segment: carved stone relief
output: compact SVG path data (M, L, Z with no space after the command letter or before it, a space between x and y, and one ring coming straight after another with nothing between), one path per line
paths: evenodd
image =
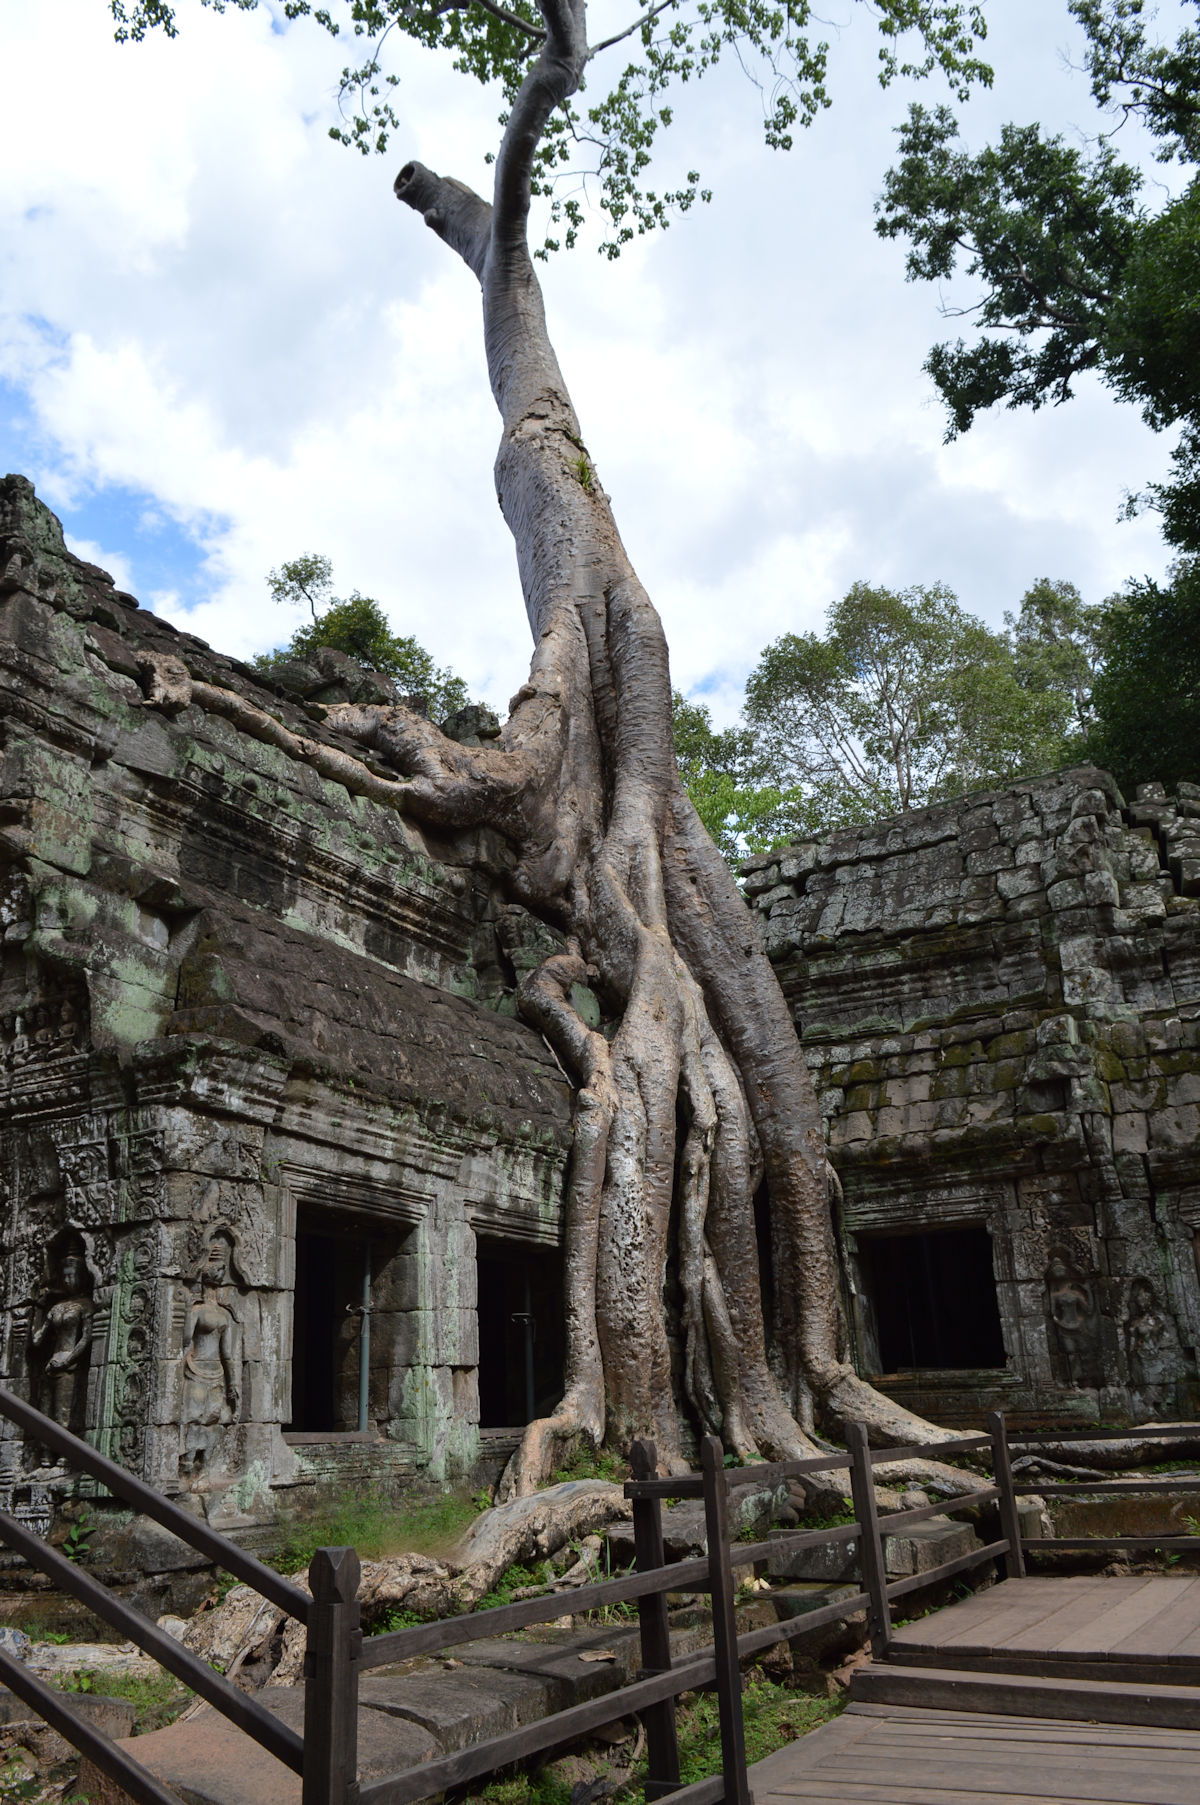
M1093 1281L1082 1274L1060 1251L1051 1258L1046 1274L1047 1309L1054 1348L1058 1356L1063 1382L1077 1387L1094 1388L1103 1382L1100 1319Z
M240 1418L242 1389L241 1274L237 1264L235 1236L230 1229L219 1225L207 1236L204 1257L195 1274L193 1299L185 1320L182 1359L180 1478L201 1485L219 1463L215 1458L221 1431Z
M1125 1324L1126 1354L1130 1380L1140 1404L1146 1408L1165 1401L1168 1390L1177 1376L1178 1362L1178 1341L1173 1322L1160 1305L1152 1284L1145 1277L1136 1277L1130 1283Z
M95 1307L93 1298L94 1278L88 1267L83 1239L70 1231L58 1239L49 1256L50 1275L36 1298L29 1340L38 1408L77 1434L84 1426L87 1375L91 1357Z

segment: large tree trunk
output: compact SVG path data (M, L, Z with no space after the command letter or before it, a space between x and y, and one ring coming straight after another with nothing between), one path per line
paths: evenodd
M487 367L504 426L496 467L497 496L513 535L535 651L529 680L516 697L498 749L470 751L442 740L403 711L343 711L412 780L410 807L437 821L491 820L517 847L515 899L565 933L568 946L521 984L520 1008L549 1040L579 1084L566 1207L566 1394L552 1417L530 1426L508 1475L509 1490L529 1491L548 1475L565 1444L653 1436L666 1471L682 1465L681 1411L739 1455L790 1456L814 1451L804 1428L862 1418L877 1439L935 1443L942 1435L859 1381L844 1357L825 1150L812 1087L793 1025L749 911L680 784L673 752L668 652L659 619L628 561L548 337L527 239L531 160L551 110L576 89L587 56L583 0L542 0L549 36L516 101L497 162L494 204L413 162L401 171L395 190L464 259L481 283ZM752 1202L761 1179L767 1187L782 1304L777 1378L766 1350ZM677 1286L683 1347L682 1398L674 1381L663 1299L668 1270ZM594 985L611 1032L589 1029L571 1003L572 985Z

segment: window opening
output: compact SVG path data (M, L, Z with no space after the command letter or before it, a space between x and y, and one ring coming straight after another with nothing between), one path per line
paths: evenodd
M373 1427L372 1419L386 1416L391 1362L397 1321L388 1297L399 1239L363 1231L362 1224L341 1224L329 1217L301 1215L297 1227L292 1352L292 1419L284 1428L291 1433L324 1434L366 1433Z
M991 1237L983 1224L935 1232L858 1236L858 1258L874 1323L881 1371L998 1368L1006 1364L993 1267Z
M516 1428L551 1412L563 1393L563 1307L562 1256L558 1250L510 1245L481 1238L477 1246L480 1428Z

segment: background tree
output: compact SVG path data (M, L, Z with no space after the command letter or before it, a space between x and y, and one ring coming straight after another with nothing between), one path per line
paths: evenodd
M1076 586L1067 581L1042 578L1025 593L1017 615L1006 612L1004 618L1012 646L1016 676L1023 689L1035 694L1056 695L1065 701L1070 731L1062 746L1063 758L1083 752L1083 742L1096 721L1092 689L1100 666L1104 638L1105 604L1085 604Z
M949 439L968 429L977 413L1000 402L1015 407L1066 401L1081 373L1094 370L1119 397L1136 403L1153 429L1181 427L1170 481L1149 487L1144 498L1161 509L1167 537L1184 552L1200 552L1200 185L1195 178L1155 214L1145 205L1143 174L1102 141L1090 156L1033 126L1004 126L998 143L973 156L959 146L957 118L949 107L912 107L900 133L902 157L886 178L876 226L881 235L908 239L908 278L944 282L962 266L981 291L972 305L952 311L973 315L984 337L934 347L925 365L949 408ZM1186 28L1173 46L1148 40L1143 0L1071 0L1070 10L1084 28L1093 97L1121 120L1136 116L1157 141L1159 159L1189 168L1200 161L1200 33Z
M441 722L470 702L466 682L447 668L440 667L415 637L394 634L380 603L355 591L345 600L333 595L331 561L317 554L307 554L272 571L267 581L275 601L288 605L307 604L313 619L297 628L286 646L257 656L253 662L264 672L289 659L305 659L322 647L342 652L372 670L393 678L404 693L425 697L431 719Z
M809 1L653 0L601 44L589 44L584 0L443 0L426 8L400 0L353 0L341 15L365 43L366 59L344 79L359 108L338 135L382 148L395 121L379 47L409 39L448 52L461 73L503 86L506 108L490 199L413 161L401 168L395 192L464 262L480 284L487 369L503 427L495 474L500 506L512 533L535 653L496 746L463 747L403 707L335 706L328 717L407 777L407 810L444 828L487 824L511 845L510 896L558 931L561 947L518 986L522 1014L546 1035L577 1082L564 1223L565 1394L552 1416L528 1427L507 1478L517 1491L535 1486L573 1445L654 1435L664 1471L686 1465L684 1422L719 1431L731 1453L789 1455L814 1449L807 1428L863 1418L879 1440L944 1438L860 1380L845 1355L820 1115L789 1010L734 881L682 787L673 748L668 657L660 620L629 563L547 333L529 231L531 202L570 169L575 149L592 154L610 250L692 200L699 176L661 193L643 186L651 146L670 117L669 84L702 74L725 50L768 67L768 140L790 144L790 127L825 105L826 48L808 38ZM959 92L982 69L971 55L976 9L948 0L875 0L883 74L941 67ZM768 1363L752 1205L761 1180L766 1190L776 1262L777 1364ZM583 112L575 100L596 56L622 44L615 85ZM165 0L114 0L120 30L174 25ZM683 1364L676 1389L663 1291L671 1267ZM599 994L606 1032L592 1030L570 1000L580 982ZM550 228L575 235L578 201L552 194Z
M1112 599L1105 612L1105 664L1095 683L1094 700L1099 720L1089 739L1089 754L1112 772L1130 796L1140 782L1159 781L1172 788L1179 780L1200 781L1200 559L1187 559L1173 566L1167 588L1148 580L1132 584L1125 596Z
M762 762L756 758L753 735L745 725L716 731L708 708L673 692L673 739L678 770L688 795L705 828L733 870L747 856L819 828L806 811L808 806L799 790L784 790L763 775Z
M859 583L829 611L825 634L785 634L766 649L748 681L745 712L760 770L768 772L776 785L801 800L791 806L802 834L911 810L937 798L1053 767L1064 761L1070 692L1025 681L1009 640L966 612L944 586L916 586L900 593ZM1035 669L1031 630L1026 671Z

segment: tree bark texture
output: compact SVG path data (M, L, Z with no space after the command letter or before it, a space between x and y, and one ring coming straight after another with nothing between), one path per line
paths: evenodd
M467 749L449 742L401 709L344 709L345 723L409 777L407 808L442 824L489 820L517 849L514 898L565 934L567 946L521 982L519 1007L548 1039L578 1086L566 1202L566 1392L553 1415L529 1426L505 1482L518 1495L541 1484L571 1445L655 1440L664 1472L684 1466L683 1420L720 1436L732 1454L786 1457L815 1451L806 1429L864 1419L876 1441L936 1442L942 1435L860 1382L845 1356L825 1149L811 1081L783 997L740 893L682 789L673 752L669 663L661 621L628 561L550 342L527 236L532 158L551 111L577 89L588 55L583 0L540 0L548 35L513 108L498 156L493 203L413 162L396 178L395 191L466 263L480 281L488 374L503 424L495 472L500 507L512 532L534 648L532 667L495 748ZM753 1203L765 1181L778 1274L774 1366L766 1348ZM589 1028L570 1001L577 983L597 989L609 1032ZM664 1295L676 1298L684 1363L673 1379Z

